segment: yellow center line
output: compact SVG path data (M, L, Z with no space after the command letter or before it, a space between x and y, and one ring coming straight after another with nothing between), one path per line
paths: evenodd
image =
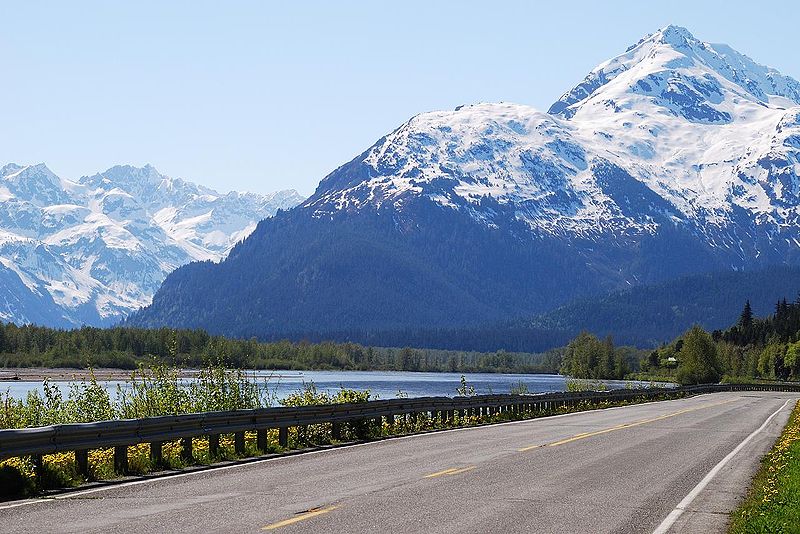
M449 475L453 475L462 473L475 469L476 466L472 465L474 466L463 467L465 468L458 469L449 473Z
M277 522L263 527L262 530L272 530L294 524L307 519L328 513L338 507L335 506L329 506L329 507L313 509L289 519Z
M444 470L429 474L430 475L425 475L424 478L431 478L449 474L457 469L455 468L451 468Z
M459 468L451 468L441 471L429 474L424 476L424 478L432 478L447 475L453 475L465 472L473 469L477 466L470 466Z
M596 431L582 433L557 441L549 443L533 445L518 449L518 452L525 452L536 448L557 446L587 438L615 431L651 423L680 415L686 413L721 405L736 401L737 399L731 399L725 401L682 410L648 419L618 425Z

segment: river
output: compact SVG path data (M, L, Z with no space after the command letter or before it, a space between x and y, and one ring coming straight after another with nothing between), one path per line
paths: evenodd
M248 375L261 384L278 400L303 388L305 384L313 383L319 390L334 393L341 388L369 390L374 398L387 399L395 398L401 395L411 397L434 396L455 396L460 385L461 373L432 373L388 371L248 371ZM566 391L566 377L561 375L535 374L465 373L467 383L475 388L476 394L497 393L509 393L511 388L521 383L532 393ZM7 390L13 398L24 398L30 390L42 391L42 383L38 381L0 381L0 392L4 394ZM609 389L623 388L627 385L646 386L646 382L612 381L602 381ZM114 395L118 386L124 388L129 387L125 381L101 381L102 385ZM71 382L53 382L66 397ZM187 382L192 379L183 379Z

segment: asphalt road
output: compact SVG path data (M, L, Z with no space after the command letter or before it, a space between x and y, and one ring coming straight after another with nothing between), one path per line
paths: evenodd
M787 421L796 395L777 393L721 393L691 398L396 439L151 480L145 482L67 494L59 498L0 504L0 531L10 533L41 532L258 532L264 529L280 532L538 532L652 532L713 468L778 410L776 414L716 475L672 526L670 532L724 532L728 513L745 492L761 457L770 447Z

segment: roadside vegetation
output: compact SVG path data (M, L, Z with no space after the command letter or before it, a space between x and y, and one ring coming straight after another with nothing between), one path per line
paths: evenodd
M278 402L267 383L259 383L241 371L229 369L221 365L210 365L202 369L197 381L187 382L179 379L178 368L155 364L133 372L129 389L120 388L114 393L109 392L93 378L73 384L65 396L58 389L45 381L44 394L32 390L23 400L14 399L7 393L0 397L0 428L21 428L66 423L180 414L204 411L244 409L279 405L300 406L352 402L365 402L376 399L369 391L359 391L343 388L335 392L319 391L312 382ZM480 425L630 404L635 402L583 402L579 405L534 411L503 411L480 415L460 413L430 415L420 414L416 417L396 417L393 422L372 420L342 423L336 440L330 423L290 428L286 448L278 445L278 429L269 429L267 450L258 450L256 432L245 432L245 453L236 454L233 435L222 435L216 455L210 455L208 437L199 437L192 440L192 456L190 460L183 458L180 440L163 444L163 458L159 466L150 459L148 443L128 447L128 474L140 475L156 471L181 469L191 465L207 465L215 462L284 452L291 450L445 429ZM79 474L74 453L68 452L42 456L40 463L29 457L9 459L0 463L0 499L16 498L53 489L77 486L87 482L118 478L120 474L114 472L113 449L100 449L89 452L89 475L85 478ZM462 376L461 384L453 393L460 396L474 396L476 389ZM599 384L592 381L572 381L571 391L594 389ZM511 387L514 393L526 393L524 383Z
M733 534L758 533L793 533L800 532L800 401L795 406L789 421L773 448L762 460L761 465L746 499L732 515L729 532Z

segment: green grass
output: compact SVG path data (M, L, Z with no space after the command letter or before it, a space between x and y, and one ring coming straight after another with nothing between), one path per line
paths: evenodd
M732 515L729 533L800 533L800 401L795 406L787 425L771 450L762 460L760 469L754 479L748 495L743 503Z

